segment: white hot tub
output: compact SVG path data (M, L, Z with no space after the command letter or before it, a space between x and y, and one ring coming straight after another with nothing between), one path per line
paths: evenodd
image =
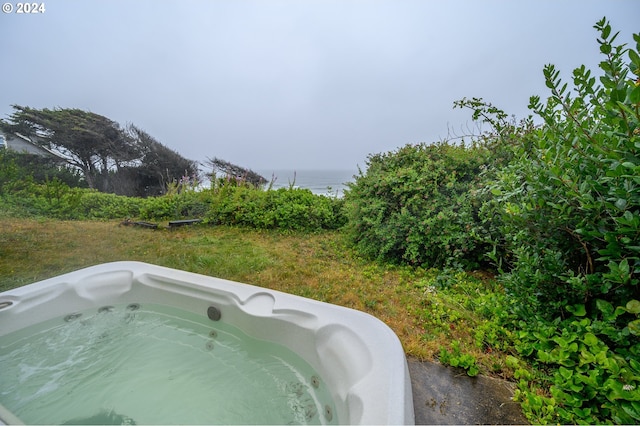
M299 356L315 371L314 379L326 386L326 392L332 400L330 404L320 403L316 419L320 423L345 424L414 424L414 416L411 384L404 352L399 340L392 330L381 321L366 313L254 286L137 262L114 262L91 267L0 293L0 338L18 334L25 328L57 319L69 320L79 317L79 313L123 306L133 309L144 305L162 306L196 315L206 322L234 327L253 338L264 340L283 347ZM0 423L15 423L21 419L3 401L0 392ZM321 413L324 406L329 412Z

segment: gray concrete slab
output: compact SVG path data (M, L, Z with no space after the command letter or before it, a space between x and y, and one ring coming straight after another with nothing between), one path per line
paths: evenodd
M528 423L521 410L519 404L511 400L515 386L511 383L502 380L481 376L469 377L464 371L450 368L431 362L423 362L410 358L408 364L413 390L413 398L416 424L461 425L484 424L500 425L507 424L524 424Z

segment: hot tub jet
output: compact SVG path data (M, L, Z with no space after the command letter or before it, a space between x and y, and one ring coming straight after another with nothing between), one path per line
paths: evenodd
M221 318L221 311L217 308L213 306L210 306L207 310L207 317L213 321L219 321Z

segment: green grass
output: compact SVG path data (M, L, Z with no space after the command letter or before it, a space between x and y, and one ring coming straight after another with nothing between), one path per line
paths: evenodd
M462 359L467 365L469 360L481 373L512 379L513 371L504 362L509 351L508 336L491 321L500 302L501 290L487 274L452 273L386 265L362 259L352 251L339 231L304 233L258 230L220 226L216 227L200 225L175 229L154 230L123 226L118 221L69 221L4 218L0 227L0 292L9 289L100 263L123 260L135 260L256 285L365 311L379 318L391 327L399 337L408 355L423 359L435 360L445 353L449 363Z

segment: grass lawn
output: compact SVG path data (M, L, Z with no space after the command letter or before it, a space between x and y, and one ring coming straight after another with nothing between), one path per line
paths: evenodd
M512 371L504 363L506 355L498 343L500 339L492 334L503 332L491 325L491 306L500 295L496 283L483 274L452 273L445 275L438 271L385 265L360 258L347 245L342 234L336 231L313 234L198 225L173 229L152 230L120 225L119 221L68 221L3 218L0 227L0 292L85 267L111 261L135 260L256 285L368 312L388 324L399 337L407 354L418 358L435 360L444 354L451 356L467 356L467 362L474 362L481 373L511 379Z

